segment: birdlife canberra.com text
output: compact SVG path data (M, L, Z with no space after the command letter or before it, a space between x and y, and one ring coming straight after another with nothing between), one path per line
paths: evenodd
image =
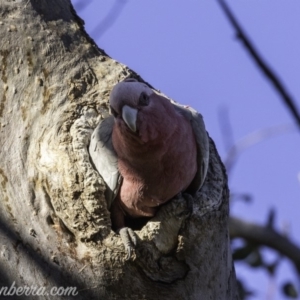
M30 286L24 285L26 286L16 286L15 281L14 281L10 287L0 287L0 296L24 296L22 295L29 296L75 296L79 293L78 292L76 287L57 287L55 286L51 288L41 287L36 286L34 285Z

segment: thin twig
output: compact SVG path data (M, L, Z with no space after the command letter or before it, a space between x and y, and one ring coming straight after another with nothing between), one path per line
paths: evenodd
M127 0L115 0L115 1L110 10L103 20L100 22L98 24L91 32L91 36L92 36L96 39L103 35L114 23L118 18L127 3Z
M234 138L233 129L230 120L229 115L229 111L228 107L224 105L218 111L218 117L219 125L221 132L225 149L227 151L228 151L233 147L234 143Z
M242 42L249 53L261 70L270 81L281 96L285 104L288 108L299 127L300 127L300 115L294 101L287 91L283 84L267 64L261 57L258 52L254 47L252 43L243 30L229 7L224 0L217 0L232 25L235 29L238 37Z
M230 173L240 154L247 149L254 145L258 143L266 140L269 138L295 131L295 125L281 125L268 128L261 129L251 133L242 138L233 145L229 150L224 160L224 163L227 171L230 175Z

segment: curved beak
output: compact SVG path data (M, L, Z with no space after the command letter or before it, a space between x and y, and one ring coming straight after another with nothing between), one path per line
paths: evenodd
M137 128L136 129L137 113L137 109L135 109L129 106L125 105L124 105L122 109L122 118L127 125L130 129L131 131L136 132Z

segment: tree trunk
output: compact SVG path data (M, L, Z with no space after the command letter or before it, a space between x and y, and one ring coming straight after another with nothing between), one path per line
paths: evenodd
M111 88L118 82L127 77L141 78L131 70L107 56L85 33L82 20L77 16L68 0L1 0L0 7L0 82L0 138L1 144L0 177L0 292L4 300L5 287L43 286L48 293L52 287L77 287L77 297L70 295L63 299L237 299L235 277L229 244L228 227L228 190L226 173L212 141L210 147L210 164L205 184L194 200L192 216L185 215L186 205L182 199L174 199L160 209L157 215L137 232L138 240L135 257L127 262L121 238L111 230L110 216L104 196L105 184L90 162L88 150L90 135L100 119L108 115L108 98ZM34 299L55 299L50 295L43 295ZM27 298L24 294L17 299Z

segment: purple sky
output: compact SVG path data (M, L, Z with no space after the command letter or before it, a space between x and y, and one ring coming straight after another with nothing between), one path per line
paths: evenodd
M277 213L276 224L277 228L287 230L291 238L299 244L300 210L300 162L299 158L300 140L300 130L292 126L293 121L280 97L258 69L235 37L234 32L215 0L197 0L176 1L172 0L150 1L119 0L119 5L114 7L116 1L109 0L103 1L94 0L79 13L86 23L86 29L96 41L100 48L104 49L111 57L133 69L152 85L177 101L194 107L203 115L209 134L215 141L222 158L226 157L225 137L220 128L220 111L227 109L233 132L235 142L254 131L290 124L291 128L287 133L277 135L243 151L229 176L231 191L235 193L250 193L254 200L251 204L236 201L231 208L231 213L247 220L263 224L266 220L270 208L276 208ZM300 49L299 29L300 25L300 1L277 0L254 0L232 1L228 2L256 47L272 68L280 77L300 108L300 61L299 57ZM250 299L284 299L276 286L288 279L297 280L289 262L283 264L276 279L270 282L264 271L254 271L242 265L236 267L239 277L246 280L248 287L258 291L257 295ZM108 26L105 32L95 29L106 17L113 6L115 13L120 13L116 21ZM268 251L266 255L270 260L277 255ZM270 292L275 285L275 293ZM75 4L79 1L73 0Z

